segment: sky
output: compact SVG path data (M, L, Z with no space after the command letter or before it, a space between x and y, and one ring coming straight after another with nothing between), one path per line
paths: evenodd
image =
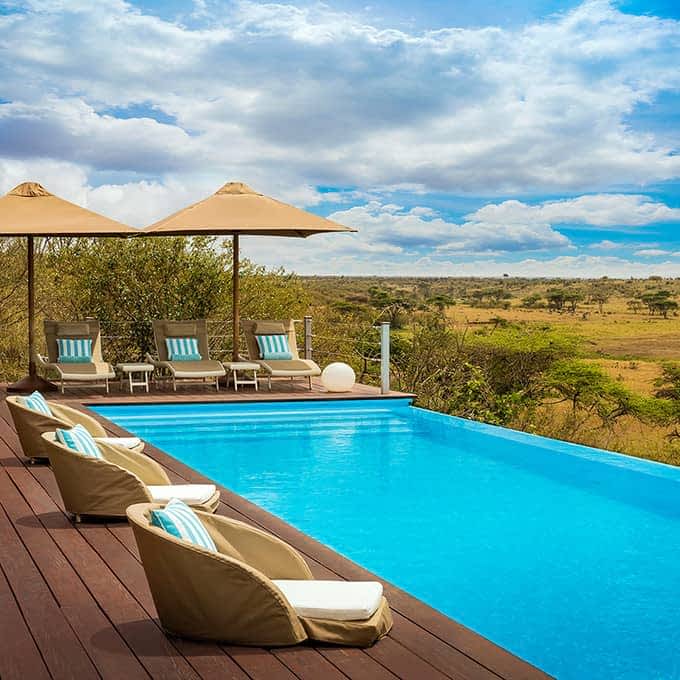
M243 181L255 189L358 229L358 233L295 239L243 238L243 253L262 264L309 274L436 276L501 275L599 277L680 276L680 3L663 0L533 0L478 3L392 0L265 3L235 0L97 0L0 0L0 192L24 181L38 181L54 193L135 226L144 226L213 192L227 181Z

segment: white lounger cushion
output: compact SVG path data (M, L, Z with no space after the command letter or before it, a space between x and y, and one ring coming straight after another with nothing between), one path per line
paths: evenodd
M177 485L148 485L147 488L151 494L154 502L165 503L174 498L178 499L189 505L199 505L205 503L215 494L216 490L215 485L209 484L179 484Z
M122 447L124 448L131 449L135 448L141 444L141 439L137 437L97 437L96 440L104 443Z
M340 621L365 620L371 617L380 605L383 592L382 584L375 582L358 582L315 580L273 580L299 616Z

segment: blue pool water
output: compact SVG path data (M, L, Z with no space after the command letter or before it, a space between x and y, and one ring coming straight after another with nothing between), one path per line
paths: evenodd
M680 469L441 415L412 407L407 400L348 401L295 403L134 405L96 407L96 411L466 625L559 678L585 680L601 678L680 679Z

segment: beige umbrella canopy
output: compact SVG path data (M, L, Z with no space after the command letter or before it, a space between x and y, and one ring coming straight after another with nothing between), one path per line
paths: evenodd
M34 357L34 237L65 236L75 237L120 236L136 234L138 230L81 207L51 194L38 183L26 182L16 187L0 199L0 236L27 236L28 314L29 375L7 388L12 391L49 390L56 387L37 375Z
M150 235L231 235L233 239L233 359L238 360L239 329L239 235L299 237L304 238L313 234L336 232L351 232L355 230L258 193L243 183L232 182L226 184L215 193L203 200L180 210L145 229L143 233Z

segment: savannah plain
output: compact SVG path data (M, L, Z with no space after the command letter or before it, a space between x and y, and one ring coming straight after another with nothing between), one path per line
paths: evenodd
M640 411L622 409L613 417L601 417L610 406L597 403L597 395L583 401L577 410L571 398L579 388L579 376L571 372L553 372L551 385L530 409L521 409L499 424L674 464L680 464L680 445L675 416L660 418L644 415L660 406L676 405L664 368L680 361L680 280L659 278L618 280L612 279L583 280L527 279L442 279L316 278L305 279L318 306L344 307L347 313L356 314L361 307L372 310L376 320L393 320L393 339L410 338L415 324L425 316L439 316L444 325L470 346L480 339L487 343L495 337L498 346L504 345L511 332L512 341L542 333L558 340L568 338L575 343L570 360L582 372L590 365L597 368L610 379L607 390L623 387L630 399L648 405ZM418 385L399 384L419 394ZM576 385L559 386L560 376ZM580 380L587 382L590 378L583 372ZM662 303L654 307L654 299Z

